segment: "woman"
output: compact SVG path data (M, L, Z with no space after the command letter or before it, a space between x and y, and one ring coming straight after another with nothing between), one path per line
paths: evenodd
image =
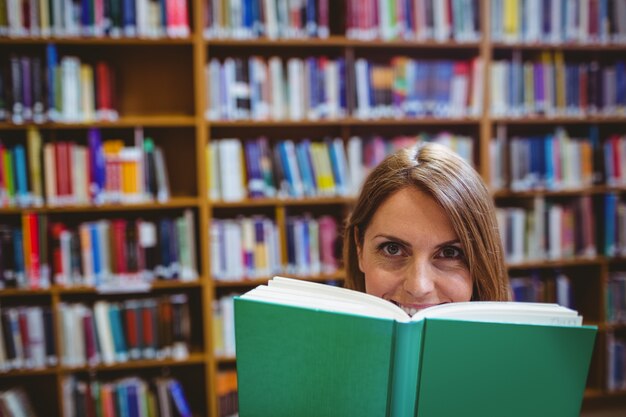
M436 304L475 300L503 301L509 299L508 281L492 199L478 173L460 157L444 146L430 143L398 151L388 157L370 173L364 184L354 210L349 218L344 234L344 259L346 267L346 287L379 296L400 306L410 315L421 309Z

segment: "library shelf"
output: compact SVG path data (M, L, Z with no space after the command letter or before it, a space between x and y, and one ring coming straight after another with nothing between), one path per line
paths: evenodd
M92 213L103 212L150 211L177 209L192 207L196 207L200 204L198 198L192 197L174 197L162 203L157 201L137 203L138 204L115 204L93 205L79 205L57 206L27 207L12 207L0 208L0 214L17 214L25 212L42 213L65 213L88 212Z
M546 50L571 51L594 52L626 52L626 44L612 43L540 43L510 43L498 42L491 45L494 50L508 50L512 49L545 51Z
M599 266L603 263L603 259L600 257L593 257L587 258L578 257L574 258L553 260L535 260L516 263L508 263L506 267L510 270L545 269L582 266Z
M518 191L499 190L492 193L493 197L497 199L523 198L546 197L563 197L587 195L592 195L603 194L611 192L616 192L623 191L623 188L616 187L596 186L588 187L565 189L554 189L556 190L541 189Z
M327 38L312 38L308 39L302 38L284 38L270 39L266 38L244 39L205 39L205 45L209 47L253 47L266 48L283 47L288 48L293 47L316 48L324 47L383 48L404 49L409 48L432 49L463 50L473 50L477 51L480 46L480 42L448 42L401 40L365 40L351 39L340 36L331 36Z
M328 197L310 197L297 199L293 198L269 198L247 199L239 201L210 201L209 204L212 208L220 209L225 208L262 207L284 206L317 205L329 205L352 204L356 201L354 197Z
M495 124L522 125L529 125L572 124L623 124L626 117L626 113L625 115L595 115L573 116L539 116L517 117L493 117L491 121Z
M214 286L218 288L252 287L260 285L265 285L272 278L268 276L268 277L227 281L214 280ZM315 275L303 276L295 274L275 274L279 276L287 276L305 281L318 282L331 281L343 281L346 272L341 271L337 271L333 273Z
M0 37L0 46L5 45L15 46L34 45L41 45L51 43L59 45L87 45L91 46L95 45L102 46L136 46L155 45L153 46L186 45L192 46L194 41L192 37L178 38L156 37L146 37L142 38L138 37L75 37Z
M206 359L204 354L196 353L191 352L187 358L178 360L176 359L170 358L147 360L127 360L129 361L110 364L100 364L92 366L75 366L77 367L61 365L60 370L61 373L70 373L83 372L102 371L131 370L145 368L153 368L168 367L183 366L203 364Z
M36 369L15 369L7 371L0 372L0 378L5 377L18 377L41 376L46 376L55 375L57 372L57 366L44 368Z
M130 128L139 126L146 127L194 127L196 124L196 120L193 116L185 115L140 115L134 116L123 116L116 120L110 121L74 122L62 123L64 122L29 123L19 124L0 122L0 130L16 130L34 127L41 129L85 129L95 127L103 129L112 128Z
M459 125L478 125L480 122L480 118L474 117L445 118L429 117L401 118L365 119L349 117L340 119L306 120L279 120L273 121L269 120L257 121L252 120L230 121L207 121L207 126L211 128L245 128L268 127L299 127L303 128L323 126L356 127L361 126L365 127L374 126L384 127L389 126L436 126Z

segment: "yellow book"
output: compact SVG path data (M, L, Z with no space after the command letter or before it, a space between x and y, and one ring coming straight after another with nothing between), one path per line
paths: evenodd
M48 37L51 35L50 20L50 7L49 9L50 2L47 0L39 0L39 18L40 16L39 24L42 37Z
M42 140L40 132L37 128L29 127L27 131L27 145L28 153L29 175L31 192L34 205L41 206L43 202L42 175L41 164Z
M534 71L532 62L528 62L523 65L524 81L524 106L527 113L534 113L535 111L534 83Z
M320 142L320 159L322 163L322 168L323 176L327 185L328 192L326 193L331 195L335 194L335 182L331 163L328 145L326 142Z
M56 188L56 179L55 156L54 144L50 143L45 143L43 150L44 171L45 185L45 193L46 203L49 205L55 205L57 193Z
M95 102L94 83L93 68L87 64L81 64L80 69L80 83L82 119L87 122L94 121L95 119Z
M554 54L555 78L555 100L556 108L559 113L565 113L566 105L566 97L565 74L565 66L563 54L560 50Z
M520 13L519 0L504 0L504 20L503 24L504 34L505 39L512 40L517 40L519 36L519 19Z
M317 142L311 142L311 155L315 173L317 188L318 193L322 195L328 194L330 184L328 180L327 174L324 170L324 166L321 154L323 151L321 148L321 143Z

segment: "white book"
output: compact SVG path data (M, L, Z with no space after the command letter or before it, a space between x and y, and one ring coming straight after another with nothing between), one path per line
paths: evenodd
M483 94L484 72L483 60L479 58L475 58L472 62L471 69L472 78L471 87L472 92L471 103L471 114L476 117L481 115L483 110Z
M298 121L304 119L305 114L304 107L304 102L303 98L305 89L304 82L304 68L303 61L298 58L290 58L287 63L288 74L289 114L289 120Z
M80 120L80 61L75 57L66 56L61 59L60 65L61 75L62 113L61 118L65 123L79 122Z
M226 259L226 274L225 278L229 280L241 280L245 274L241 260L242 252L242 233L240 221L230 220L226 220L225 223Z
M516 263L523 262L526 258L525 254L526 224L526 211L521 208L512 208L509 212L512 222L512 240L513 244L510 258L508 261L512 263Z
M248 217L240 219L241 230L242 234L242 252L244 257L250 256L253 260L254 256L255 241L254 228L254 220ZM249 278L257 276L257 271L254 264L250 265L244 265L245 271L244 276Z
M265 22L265 32L266 36L270 39L274 39L278 38L279 34L278 29L277 14L276 5L276 0L262 0L263 2Z
M221 196L223 201L238 201L243 200L246 196L243 174L243 150L240 140L234 139L222 139L217 142L218 151L220 163L220 184Z
M320 240L319 229L319 222L309 216L306 221L309 231L309 243L310 241L309 254L310 261L309 270L309 274L313 276L321 274Z
M366 119L370 117L372 111L370 107L369 92L370 88L369 71L369 63L363 58L356 59L355 68L357 103L356 118Z
M363 164L363 139L357 136L352 136L348 142L348 149L347 154L348 168L351 186L350 191L350 195L356 195L358 194L365 177L365 170Z
M465 115L468 103L469 85L468 77L464 74L457 74L452 77L450 91L450 117L461 117Z
M79 232L82 264L83 268L83 284L87 286L93 286L95 281L93 260L91 235L89 223L82 223L79 227Z
M577 41L580 43L585 43L594 42L598 39L591 39L589 35L589 23L590 19L589 10L589 0L579 0L578 11L578 37ZM597 4L596 7L600 7Z
M211 223L209 227L210 246L211 274L217 281L223 278L225 269L225 264L222 257L224 233L223 221L214 219Z
M219 120L220 116L220 107L221 103L220 90L220 71L221 65L218 59L214 58L213 57L205 67L206 93L207 107L205 117L209 120Z
M341 76L339 73L339 64L335 61L329 60L324 71L324 79L326 103L325 104L329 118L334 119L344 116L341 111L340 105L339 88L339 80Z
M237 120L237 115L236 109L237 107L236 102L237 96L235 88L236 88L236 68L234 59L229 57L224 60L223 68L225 80L224 79L226 95L225 100L226 105L225 112L226 120Z
M270 102L271 116L273 120L284 120L286 116L286 92L282 61L279 57L272 57L269 61L270 77L271 91L270 89L271 104Z
M196 245L195 230L196 232L194 216L192 210L186 209L183 214L187 232L184 238L188 248L188 259L184 259L183 267L181 273L181 280L186 281L193 281L198 278L197 267Z
M389 8L387 3L395 0L378 0L378 6L379 28L379 32L383 40L391 40L395 36L394 29L392 25L392 18L396 18L389 15Z
M221 170L220 167L218 150L219 142L212 141L207 144L207 153L208 195L209 199L216 202L222 198L220 188L221 181L220 174Z
M98 343L102 360L105 365L110 365L115 363L115 351L110 319L109 318L109 304L105 301L100 300L95 302L93 309L98 339Z
M434 38L436 41L443 42L447 41L450 37L451 33L451 29L450 25L448 21L449 11L449 3L445 1L433 1L434 27Z
M557 260L562 258L562 239L561 241L562 228L563 208L559 205L553 204L548 208L548 225L549 241L548 254L550 260Z
M56 274L55 275L55 284L62 286L68 286L75 284L72 279L71 268L72 263L71 260L71 237L72 235L70 231L64 230L59 235L61 255L61 272Z
M157 199L160 203L167 202L170 198L170 192L169 177L163 153L160 147L155 147L154 151L155 155L155 167L157 183Z
M224 328L224 349L227 356L235 356L236 352L234 328L235 323L234 308L234 296L228 296L220 299Z
M135 0L136 33L138 37L150 37L149 14L149 0Z
M264 84L266 84L268 79L268 72L266 64L260 57L251 57L248 62L249 64L250 89L251 105L251 115L253 120L268 120L269 118L270 110L264 92Z
M277 0L277 8L278 38L288 38L291 33L289 29L289 13L288 0Z
M50 143L46 143L43 147L44 178L45 196L47 205L54 206L57 204L56 179L55 153L54 144Z

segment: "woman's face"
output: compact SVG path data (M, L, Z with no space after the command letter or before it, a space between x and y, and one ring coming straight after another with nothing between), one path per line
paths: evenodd
M398 305L410 315L429 306L452 302L470 301L472 294L472 281L465 258L465 253L448 217L440 206L428 194L413 188L405 188L391 195L379 208L365 231L363 245L358 247L359 268L364 273L366 292L390 301Z

